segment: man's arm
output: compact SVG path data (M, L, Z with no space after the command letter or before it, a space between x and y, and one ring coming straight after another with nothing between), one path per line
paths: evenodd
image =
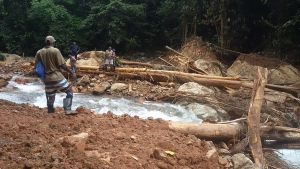
M57 50L57 58L56 56L57 61L57 65L61 68L68 72L69 73L75 78L76 76L76 74L71 71L67 66L65 61L59 50Z
M73 73L68 67L66 64L62 64L64 65L59 66L66 71L71 74L73 74Z

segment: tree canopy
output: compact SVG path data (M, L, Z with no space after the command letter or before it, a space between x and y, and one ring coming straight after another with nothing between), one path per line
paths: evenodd
M251 1L241 0L145 0L92 0L88 1L80 0L0 0L0 51L20 54L24 53L29 56L34 55L36 51L44 45L44 38L48 35L54 36L57 40L57 47L66 55L72 42L76 41L83 50L105 50L109 44L115 47L120 51L128 52L162 48L165 44L178 47L192 36L199 36L206 41L216 44L220 47L245 52L257 52L265 50L277 50L281 52L293 50L300 53L300 0L276 0L272 1L262 0L255 0Z

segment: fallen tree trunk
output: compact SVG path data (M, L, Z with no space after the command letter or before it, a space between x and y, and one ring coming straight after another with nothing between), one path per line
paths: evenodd
M276 149L300 149L300 144L299 140L298 142L288 142L276 141L272 141L270 142L266 142L264 143L264 147Z
M141 62L137 62L129 61L121 60L121 63L125 65L130 65L143 66L153 68L154 66L150 64Z
M180 122L170 121L168 122L169 126L169 129L178 132L185 134L190 134L194 135L199 138L207 140L229 140L235 138L239 138L240 133L242 130L242 126L238 125L230 124L220 124L202 123L198 123Z
M253 88L253 82L246 81L242 80L238 77L231 77L213 76L203 75L192 73L187 73L175 71L155 70L144 68L116 68L117 72L111 73L107 73L105 74L112 75L117 75L125 73L129 73L146 72L148 74L152 76L159 76L163 75L165 76L169 76L169 78L164 78L168 80L166 81L155 81L158 82L174 82L181 83L194 82L205 85L209 85L221 87L239 88L242 87L249 88ZM292 92L299 91L300 89L299 87L284 87L286 86L273 85L267 84L265 90L270 90L269 88L273 89L274 90L281 91L284 89L285 91ZM78 73L79 72L85 72L93 74L100 74L104 72L102 71L97 71L100 69L96 66L77 66Z
M255 163L262 166L263 169L265 165L265 160L264 160L261 141L260 134L260 129L259 125L260 121L260 116L261 108L264 97L264 89L267 82L267 74L268 72L266 68L258 67L256 75L256 77L254 80L252 96L251 98L249 110L247 122L248 122L248 128L249 144L254 160Z
M168 128L173 131L179 132L187 135L189 134L194 135L199 138L202 139L210 140L214 141L229 140L235 138L240 138L243 128L241 125L237 124L224 124L202 123L180 122L173 121L169 121L168 124ZM260 135L262 140L269 140L288 141L292 141L294 140L299 141L300 139L300 132L298 132L293 128L284 127L284 128L277 126L276 127L272 129L272 132L268 131L268 133L265 129L265 128L270 126L260 126ZM276 134L280 133L280 135Z
M187 73L175 71L156 70L155 70L144 68L116 68L116 72L117 71L121 73L122 72L143 72L154 73L158 73L170 75L176 75L201 78L214 79L218 79L235 80L240 80L240 77L238 76L234 77L230 77L214 76L203 75L192 73ZM97 70L100 69L96 66L77 66L77 70ZM108 69L109 71L109 68Z

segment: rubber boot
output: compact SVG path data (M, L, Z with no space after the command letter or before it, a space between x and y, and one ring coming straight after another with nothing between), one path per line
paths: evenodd
M55 111L53 103L47 103L48 111L49 114L52 113L56 112Z
M54 113L55 112L55 108L51 107L53 108L49 108L48 106L48 113L51 114L49 113Z
M72 104L72 98L67 98L63 99L63 106L66 114L69 115L73 114L77 114L77 112L73 110L71 110Z

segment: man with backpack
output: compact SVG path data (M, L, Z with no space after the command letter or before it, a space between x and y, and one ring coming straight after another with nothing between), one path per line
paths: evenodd
M63 106L66 113L67 114L75 114L76 112L71 110L73 96L73 92L71 86L62 74L61 68L62 69L63 69L69 73L70 73L73 78L75 78L76 74L71 71L66 65L66 63L59 49L55 48L54 49L55 41L56 41L53 36L47 36L45 39L45 47L39 50L36 55L35 58L35 66L37 70L37 68L38 62L41 61L44 68L45 75L44 80L46 95L47 101L48 113L54 113L55 111L54 107L55 95L58 89L59 90L67 94L66 98L63 101Z

